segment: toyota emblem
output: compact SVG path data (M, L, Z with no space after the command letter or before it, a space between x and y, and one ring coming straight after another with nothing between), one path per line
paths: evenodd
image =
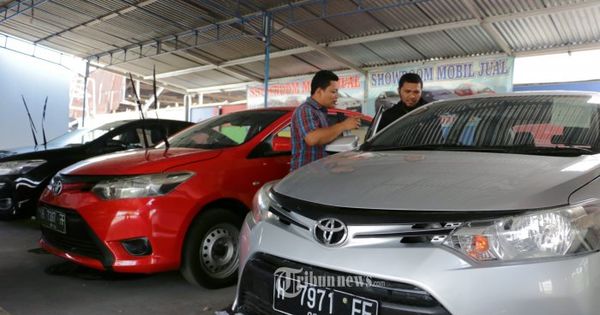
M348 231L347 226L341 221L337 219L333 218L326 218L318 221L314 229L314 235L315 239L324 245L332 247L341 245L345 241L347 237Z
M52 181L51 189L52 193L56 196L60 195L63 189L63 183L60 179L56 179Z

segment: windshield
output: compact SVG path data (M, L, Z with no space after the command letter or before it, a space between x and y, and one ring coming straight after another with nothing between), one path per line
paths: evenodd
M90 142L100 137L110 131L128 122L126 121L120 121L116 122L109 123L93 129L80 129L70 132L64 134L47 142L47 145L51 147L56 147L77 146L85 144Z
M276 110L266 110L264 111L245 111L233 113L211 119L189 128L169 139L171 147L194 148L210 149L215 148L233 147L243 144L251 139L270 124L285 114L288 111ZM160 144L157 148L164 147L164 144Z
M568 155L594 154L599 152L598 136L599 130L598 114L599 108L598 97L574 95L517 95L470 99L459 99L436 103L418 109L392 124L364 146L364 150L400 150L405 149L486 151L525 154Z

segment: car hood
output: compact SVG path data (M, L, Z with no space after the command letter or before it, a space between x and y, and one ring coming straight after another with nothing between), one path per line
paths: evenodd
M70 147L60 147L37 145L39 146L30 146L11 149L0 150L0 161L19 160L42 158L52 157L57 156L63 156L69 152L81 150L82 146Z
M125 151L94 157L75 164L59 172L64 175L131 175L157 173L162 172L174 167L187 164L214 158L221 154L221 150L210 150L179 148L172 148L166 151L163 149L150 149L148 150L140 149Z
M558 157L527 155L470 152L430 151L403 151L399 152L349 152L335 155L312 163L290 174L275 186L275 191L287 196L320 204L342 207L391 210L413 210L450 211L471 210L475 211L533 209L567 204L571 193L600 175L600 155L575 157Z

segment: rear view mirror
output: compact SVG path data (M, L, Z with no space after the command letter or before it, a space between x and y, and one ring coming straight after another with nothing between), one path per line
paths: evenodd
M287 137L283 137L275 136L273 139L272 144L272 148L274 152L287 152L291 151L291 138Z
M351 136L347 136L341 137L335 140L328 145L326 147L326 151L331 152L341 152L353 150L357 148L359 139L357 135L353 135Z

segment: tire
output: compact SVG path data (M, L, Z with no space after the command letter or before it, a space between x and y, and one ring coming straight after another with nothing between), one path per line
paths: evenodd
M194 219L187 233L182 253L181 274L190 283L212 289L226 287L236 283L239 264L239 247L238 242L240 230L243 220L240 216L229 210L221 208L212 208L206 210Z

